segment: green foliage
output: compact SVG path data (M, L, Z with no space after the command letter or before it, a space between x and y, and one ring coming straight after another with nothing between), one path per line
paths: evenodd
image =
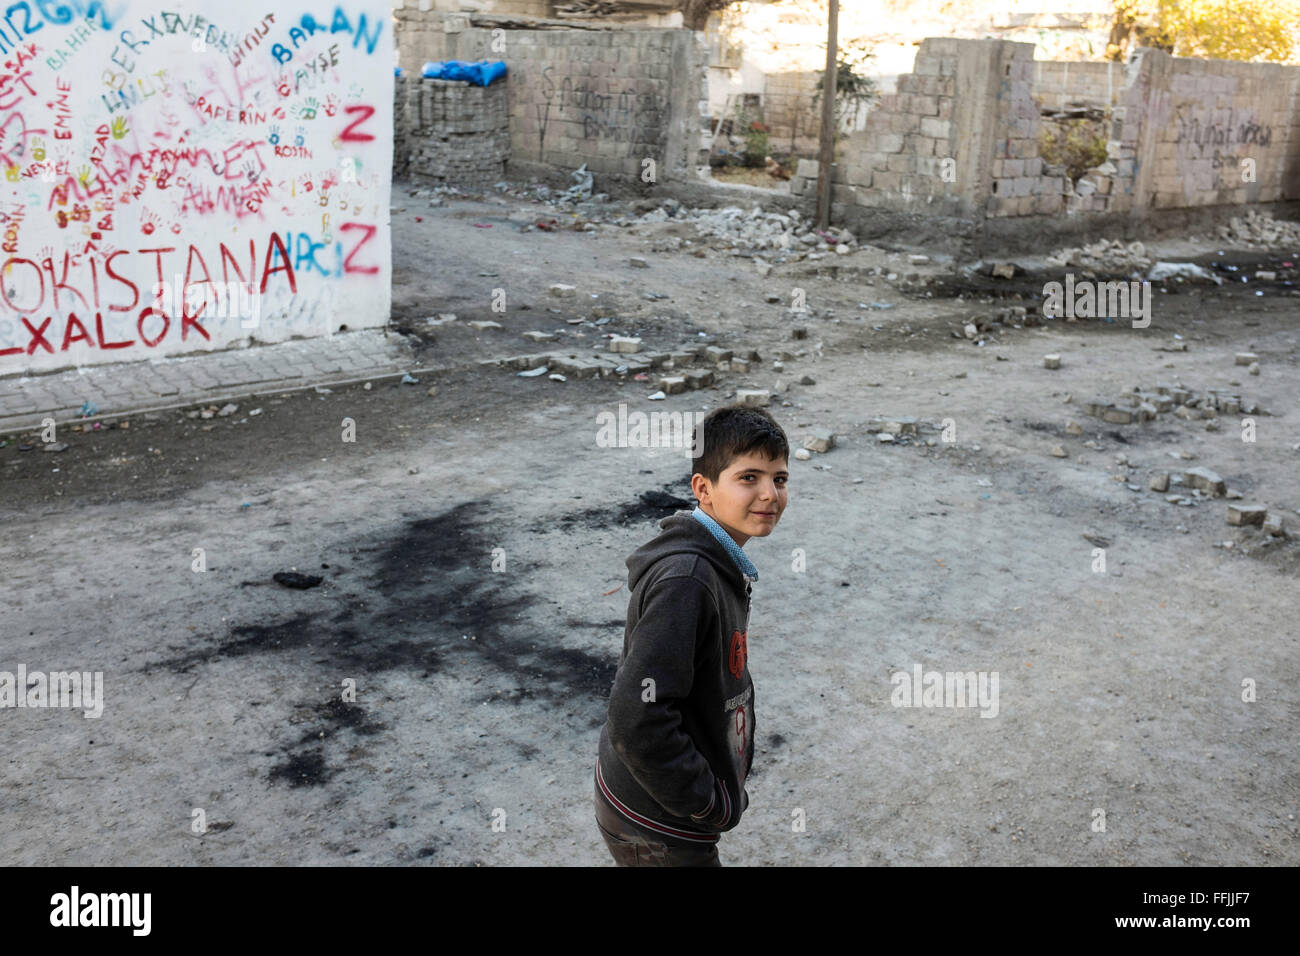
M1041 128L1039 142L1040 155L1046 164L1064 166L1071 181L1076 181L1089 169L1104 163L1107 158L1107 137L1104 121L1081 119L1053 122L1043 121Z
M755 121L748 124L743 131L745 141L744 160L743 164L747 167L763 167L768 154L769 142L769 129L763 122Z
M850 110L856 110L860 104L873 101L879 96L875 81L866 74L866 66L875 55L859 41L854 41L837 50L836 89L836 102L837 120ZM819 76L815 85L815 91L812 102L814 110L818 108L824 88L824 76Z
M1157 47L1179 56L1251 61L1288 62L1296 49L1300 19L1300 2L1296 0L1114 0L1112 26L1107 58L1123 62L1134 45Z

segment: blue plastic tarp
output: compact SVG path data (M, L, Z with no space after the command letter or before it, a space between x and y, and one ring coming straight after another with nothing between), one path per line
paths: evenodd
M507 73L505 61L482 61L472 62L454 61L425 62L422 72L422 77L449 80L464 81L483 86L487 86Z

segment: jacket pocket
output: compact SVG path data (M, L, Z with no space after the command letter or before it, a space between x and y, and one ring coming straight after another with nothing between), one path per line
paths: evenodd
M715 832L723 832L733 826L736 818L735 802L722 779L715 776L714 781L713 803L708 812L701 817L692 816L691 819L702 828Z

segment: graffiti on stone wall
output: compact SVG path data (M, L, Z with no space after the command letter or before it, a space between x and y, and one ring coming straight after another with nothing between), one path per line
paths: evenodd
M1253 170L1260 152L1269 149L1273 142L1273 127L1255 122L1253 110L1245 115L1234 109L1212 111L1184 109L1176 114L1177 132L1174 140L1180 161L1195 160L1208 160L1210 170L1233 181L1240 174L1243 162L1250 162Z
M222 347L252 336L264 342L386 322L391 248L387 213L391 172L392 64L379 51L391 10L370 0L316 10L271 12L262 0L196 0L175 11L155 2L125 0L109 9L97 0L64 0L58 5L19 0L0 21L0 373Z
M666 138L666 124L668 116L668 100L664 94L646 87L646 81L614 78L603 82L590 78L565 77L557 84L553 76L553 66L543 69L541 87L545 103L538 106L539 132L539 153L553 106L557 115L581 123L583 140L600 140L628 144L629 157L645 144L661 144Z
M1175 142L1179 144L1188 144L1203 148L1207 146L1223 147L1239 145L1250 145L1266 148L1272 143L1273 130L1271 126L1258 124L1252 120L1238 120L1233 117L1234 111L1230 110L1228 120L1203 122L1199 117L1179 114L1177 118L1178 130Z

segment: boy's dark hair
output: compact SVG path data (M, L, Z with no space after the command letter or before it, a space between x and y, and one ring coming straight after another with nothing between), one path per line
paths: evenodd
M698 472L711 482L716 482L721 474L735 458L757 451L774 460L789 457L789 445L785 433L770 413L758 407L742 405L729 405L715 409L696 425L693 448L701 449L701 455L692 459L690 478Z

